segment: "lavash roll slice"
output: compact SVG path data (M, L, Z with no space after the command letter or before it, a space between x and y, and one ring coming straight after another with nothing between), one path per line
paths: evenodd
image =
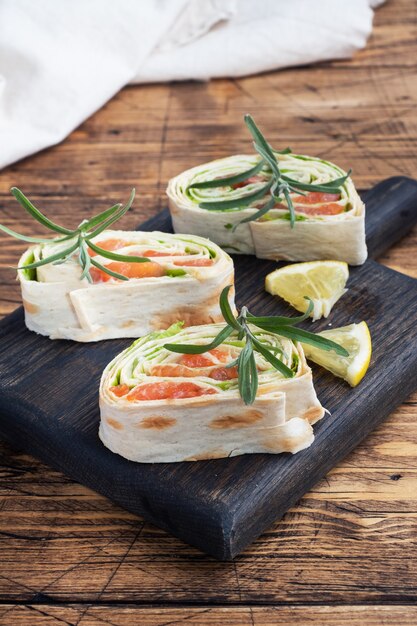
M295 226L291 227L287 203L284 198L274 208L257 220L240 224L234 229L239 222L254 215L270 196L262 194L262 190L271 178L271 173L266 165L256 171L261 159L258 155L236 155L213 161L190 169L170 180L166 191L175 232L203 233L229 252L245 254L254 254L259 258L277 260L304 261L330 259L345 261L352 265L360 265L367 259L365 237L365 207L355 188L352 180L349 176L340 188L340 194L291 193L296 215ZM322 185L346 175L344 171L333 163L317 158L290 153L284 154L276 152L275 156L282 173L301 183ZM202 188L190 187L194 184L225 178L250 170L255 168L256 174L233 186ZM233 202L239 203L242 199L258 191L262 195L248 206L233 208ZM204 203L230 201L229 209L214 210L204 207Z
M234 274L233 262L227 253L208 240L197 236L177 235L158 232L118 231L107 230L92 240L96 245L123 255L145 256L150 259L150 263L118 263L93 253L95 261L126 276L132 270L134 275L124 282L92 267L90 271L94 283L80 277L82 270L75 256L58 265L49 263L35 269L25 269L25 265L38 261L57 251L59 246L68 246L68 242L61 244L38 244L28 249L20 259L18 275L21 286L26 324L29 329L53 339L67 339L83 342L88 342L106 339L141 336L157 329L164 328L179 320L184 320L187 325L215 322L223 320L219 306L219 296L225 285L233 284ZM135 272L142 276L135 278ZM234 308L232 292L231 303Z
M317 398L313 384L311 370L307 364L300 344L252 326L251 331L265 344L272 346L276 355L295 372L294 378L286 378L269 364L260 353L255 354L259 380L257 396L252 406L245 405L239 394L236 368L225 366L238 356L244 345L235 331L217 348L201 355L181 355L168 350L163 346L167 343L208 345L225 325L214 324L183 328L181 324L175 324L166 331L154 332L136 341L109 364L103 372L100 387L100 407L101 417L99 435L105 447L129 460L144 463L190 461L227 457L250 453L295 453L311 445L314 438L312 424L323 417L325 411Z

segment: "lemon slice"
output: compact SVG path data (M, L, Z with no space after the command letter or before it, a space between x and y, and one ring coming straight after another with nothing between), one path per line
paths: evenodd
M308 297L313 301L314 307L310 315L314 321L323 317L327 317L336 301L347 291L345 287L349 274L347 262L327 260L291 264L278 269L267 275L265 283L266 290L273 295L278 295L291 304L294 308L303 313L307 310L309 302L305 298Z
M372 350L371 336L366 321L360 323L327 330L317 333L319 335L332 340L344 347L349 353L348 357L339 356L333 351L326 351L310 345L302 344L307 358L320 365L330 371L336 376L340 377L347 381L352 387L356 386L363 378L369 366Z

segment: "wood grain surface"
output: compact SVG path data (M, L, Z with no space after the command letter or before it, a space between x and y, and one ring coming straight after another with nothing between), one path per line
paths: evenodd
M108 497L116 503L220 560L230 560L239 554L298 500L417 388L417 281L372 260L373 253L381 254L417 223L417 181L404 177L391 177L366 192L366 228L369 257L364 265L350 269L347 293L328 319L315 323L314 330L319 331L327 327L329 320L335 328L366 319L373 341L371 367L364 380L355 390L320 368L314 367L314 385L319 398L331 415L314 427L315 439L313 447L295 455L249 455L200 463L160 464L135 464L109 452L98 439L99 410L97 392L102 371L113 358L132 342L125 339L86 344L64 341L52 341L25 329L22 307L0 322L0 343L3 349L0 359L0 437L34 455L74 479ZM245 305L256 315L293 315L291 306L264 291L264 277L278 265L274 262L243 255L234 255L237 309ZM164 210L140 226L140 230L173 232L168 210ZM310 330L311 320L301 325Z
M2 447L0 490L1 554L0 587L0 625L116 624L269 624L360 625L395 624L410 626L416 624L417 436L417 395L401 406L378 430L234 563L219 564L59 474L6 445ZM391 0L376 13L374 33L367 48L349 60L234 80L127 88L76 131L62 144L0 172L0 208L3 223L30 232L34 229L10 199L8 188L16 183L52 215L68 224L77 223L92 210L127 197L130 186L136 185L142 196L134 215L135 224L163 208L165 180L183 168L248 147L240 116L249 110L262 125L275 145L290 144L295 150L329 157L344 167L353 166L356 185L365 189L385 177L400 174L417 177L417 7L414 0ZM1 273L0 313L11 312L21 301L13 272L5 267L14 264L24 245L4 238L0 247ZM382 258L385 264L417 277L417 237L414 232ZM131 216L121 226L131 226Z

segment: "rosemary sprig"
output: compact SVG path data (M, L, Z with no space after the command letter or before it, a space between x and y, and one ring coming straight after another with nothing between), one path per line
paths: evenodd
M291 318L281 316L259 317L252 315L246 307L242 307L240 314L236 318L232 311L228 299L228 294L231 287L230 285L223 289L220 298L220 306L226 325L209 344L165 344L164 347L172 352L184 354L202 354L219 346L236 330L239 340L245 340L245 344L237 359L225 367L238 366L238 384L240 395L246 405L252 404L256 397L258 386L258 376L254 352L260 353L273 367L287 378L292 378L296 373L275 356L276 349L260 341L252 331L250 325L256 326L261 329L274 333L295 341L301 341L315 346L327 351L334 350L338 355L345 356L350 355L342 346L321 336L295 327L295 325L307 319L313 309L313 303L310 299L309 307L304 315Z
M23 235L0 224L0 230L11 236L29 243L37 243L60 244L68 240L69 246L45 258L16 269L33 269L51 263L55 265L64 263L73 256L77 255L78 261L82 268L81 279L86 278L91 283L90 267L94 266L110 276L122 280L130 280L125 276L113 271L90 256L88 249L105 258L122 262L139 263L150 261L145 257L123 255L108 251L94 244L91 240L121 218L131 208L136 191L132 189L127 205L117 204L87 220L83 220L76 229L72 230L61 226L52 221L33 205L27 197L17 188L13 187L11 192L22 207L37 221L47 229L64 236L54 239L50 239Z
M280 151L274 150L264 137L254 121L251 115L247 114L244 118L245 123L254 140L253 146L261 157L260 162L255 166L237 175L191 184L187 189L203 189L230 186L244 181L258 173L265 167L271 175L270 180L260 189L235 200L209 201L200 203L199 207L208 210L215 210L215 211L246 207L259 200L265 198L269 192L271 197L257 212L235 224L232 229L233 233L240 224L256 220L265 214L285 198L289 210L291 229L295 224L296 220L295 211L290 192L301 193L311 191L327 193L340 193L340 189L351 174L351 170L344 176L322 184L312 184L299 182L281 172L275 154L285 154L291 152L290 148Z

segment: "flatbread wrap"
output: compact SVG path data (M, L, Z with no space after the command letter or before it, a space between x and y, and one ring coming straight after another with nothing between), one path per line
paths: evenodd
M166 191L175 232L205 235L229 252L241 254L253 254L260 258L276 260L305 261L329 259L345 261L353 266L363 264L367 257L365 238L365 207L348 173L329 161L309 156L273 150L261 135L263 142L261 147L254 141L259 154L229 156L190 169L169 180Z
M145 257L148 261L140 263L121 262L106 258L89 249L90 261L98 263L113 273L120 274L130 280L122 280L92 265L89 271L91 282L82 275L82 268L75 255L66 259L65 263L56 264L50 263L30 269L26 267L54 254L64 247L68 248L69 242L36 244L28 249L20 259L18 274L21 286L26 325L31 330L54 339L69 339L82 342L88 342L114 338L137 337L157 329L166 327L178 320L183 320L188 325L216 322L222 319L219 307L219 296L224 286L233 282L233 262L227 253L206 239L196 236L176 235L158 232L120 231L105 230L91 241L108 252L113 251L119 255ZM233 304L233 292L229 301Z
M312 424L323 417L324 411L315 393L311 371L306 362L301 344L256 327L249 327L255 338L270 349L292 373L292 378L286 378L259 353L255 353L258 387L255 400L249 406L243 402L239 392L238 368L233 364L246 347L237 330L231 330L225 340L215 348L200 354L179 354L167 349L166 345L209 344L224 328L224 324L202 325L184 328L178 322L167 330L154 332L137 340L110 363L103 372L100 387L100 420L99 436L106 447L127 459L141 463L191 461L228 457L249 453L295 453L311 445L314 438Z

